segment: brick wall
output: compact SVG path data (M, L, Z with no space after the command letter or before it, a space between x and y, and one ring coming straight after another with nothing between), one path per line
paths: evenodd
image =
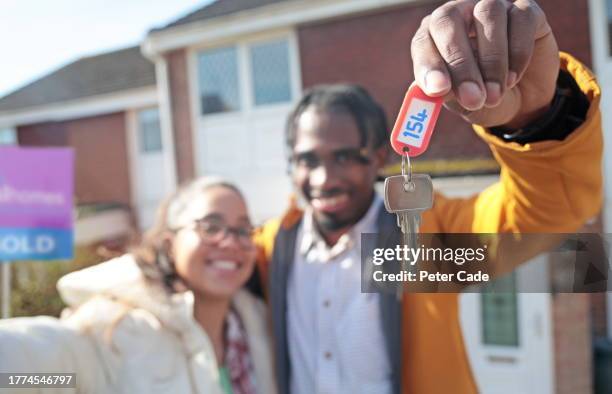
M592 341L594 336L603 336L606 332L606 293L578 294L561 294L553 295L552 302L553 334L555 361L555 384L557 393L592 393L593 359ZM589 233L599 233L603 232L602 217L599 215L581 228L578 232ZM553 278L563 266L563 265L551 257L551 273Z
M592 335L605 329L605 301L600 303L601 295L595 294L556 294L553 299L553 316L555 359L555 382L557 393L591 393L593 389L592 374ZM539 0L538 2L547 15L550 24L557 38L560 49L570 53L588 66L592 66L592 57L589 25L588 2L580 0L559 1L551 0ZM599 221L583 231L601 231L601 222Z
M590 303L591 329L593 337L603 337L607 336L607 293L589 293ZM595 220L582 227L581 232L590 233L596 233L603 234L604 232L602 215L600 213Z
M165 56L168 63L169 83L172 119L172 124L175 141L175 152L177 164L177 175L179 183L185 182L195 176L195 167L192 132L189 89L190 89L187 68L187 58L185 49L170 52ZM195 84L196 80L191 82Z
M51 122L24 126L19 126L17 129L17 138L20 145L27 146L37 146L60 147L67 146L68 144L67 128L65 122Z
M560 50L568 52L575 56L586 65L591 66L592 62L591 44L589 24L589 20L588 1L582 0L566 0L562 1L554 0L536 0L547 15L550 24L557 39Z
M561 293L555 295L553 299L553 322L555 358L555 385L557 394L583 394L592 393L592 351L590 317L590 301L589 294L567 294Z
M589 294L590 298L591 311L592 331L594 337L603 337L607 336L607 293L593 293Z
M17 131L19 144L23 146L69 146L75 148L75 195L78 203L114 202L131 205L131 198L127 149L126 142L125 117L124 113L112 114L67 121L42 123L17 127Z

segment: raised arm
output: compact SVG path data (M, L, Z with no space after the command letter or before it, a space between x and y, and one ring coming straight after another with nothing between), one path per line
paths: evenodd
M429 95L445 97L445 105L474 125L477 133L488 143L502 168L499 182L478 195L467 199L448 199L438 195L430 218L431 228L424 227L422 231L459 232L573 232L600 210L602 199L602 137L599 107L600 92L592 73L570 55L559 53L554 36L543 12L534 1L526 0L459 0L446 3L424 19L412 42L412 54L416 81Z
M75 373L79 393L89 393L94 392L96 377L104 372L98 362L93 344L87 338L68 328L55 318L44 316L31 318L19 318L0 320L0 373ZM14 393L45 393L64 392L60 389L38 388L15 388ZM3 392L14 392L5 388Z

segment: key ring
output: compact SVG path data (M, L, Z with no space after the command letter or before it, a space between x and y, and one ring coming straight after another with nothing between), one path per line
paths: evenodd
M403 150L404 154L402 155L401 168L401 172L404 179L404 192L410 192L414 190L415 186L412 180L412 166L410 161L409 152L409 148L404 146ZM408 170L408 174L406 174L406 166Z

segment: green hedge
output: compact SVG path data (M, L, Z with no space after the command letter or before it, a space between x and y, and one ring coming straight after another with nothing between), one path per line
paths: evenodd
M76 247L73 261L27 261L11 263L11 317L44 315L59 316L65 305L61 299L56 288L56 284L59 278L68 273L77 270L99 263L105 259L97 254L94 248L88 247Z

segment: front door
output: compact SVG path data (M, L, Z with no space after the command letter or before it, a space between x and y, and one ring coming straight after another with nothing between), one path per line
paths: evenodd
M551 298L549 294L528 293L519 291L523 289L545 289L549 280L546 261L547 257L543 255L522 266L511 275L495 282L490 292L476 293L465 293L460 296L460 316L464 339L471 366L480 392L484 394L544 394L553 392L553 378L554 364L551 307ZM437 190L450 197L467 197L479 192L498 180L496 176L481 176L460 178L434 179L434 185Z
M536 279L547 280L546 255L541 255L530 263L522 266L513 273L490 284L490 290L480 293L463 294L460 299L461 321L468 355L480 392L484 394L540 394L553 393L553 352L551 318L551 296L546 293L523 293L519 291L521 285Z

